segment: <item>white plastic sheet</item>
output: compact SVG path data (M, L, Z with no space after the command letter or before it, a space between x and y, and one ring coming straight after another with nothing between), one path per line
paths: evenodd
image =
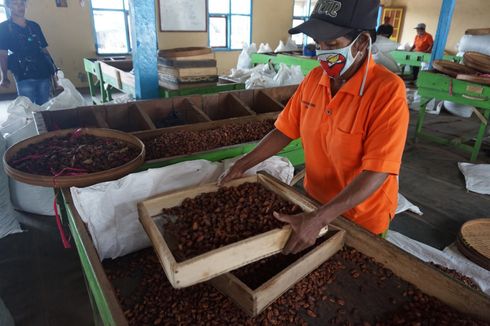
M481 194L490 195L490 164L475 164L460 162L458 162L458 166L465 178L467 190L477 193Z
M423 214L419 207L410 202L407 198L400 193L398 193L398 205L395 214L399 214L406 211L410 211L414 213L419 215L423 215Z
M9 191L9 187L8 178L4 171L3 164L3 159L0 162L0 239L10 234L22 232L22 230L18 222L19 213L15 211L11 204ZM0 156L4 157L3 154L6 149L6 142L4 138L0 134ZM1 301L0 304L1 307Z
M216 181L224 171L225 167L230 165L233 161L228 161L224 163L212 162L204 160L198 160L180 163L157 169L152 169L142 172L131 174L119 180L102 183L84 188L71 188L74 204L81 217L87 225L100 259L111 258L116 258L144 248L150 246L150 242L138 219L137 203L154 195ZM286 159L278 157L272 157L246 173L254 173L258 170L266 170L286 182L292 178L294 170L290 162Z
M442 251L439 250L417 241L409 238L395 231L390 230L386 239L398 247L424 261L434 263L457 271L461 274L470 278L488 295L490 295L490 273L486 270L470 261L460 254L456 249L454 244L446 248Z

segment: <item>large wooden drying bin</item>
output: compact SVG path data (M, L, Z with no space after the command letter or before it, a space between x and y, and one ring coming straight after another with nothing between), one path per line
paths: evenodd
M280 229L275 229L213 250L178 263L173 254L167 239L163 233L159 223L162 218L161 212L163 208L168 208L178 206L187 198L193 198L203 193L216 192L220 186L214 183L160 195L137 204L140 220L151 241L169 281L174 288L182 288L206 281L230 271L275 254L282 250L291 232L291 227L287 225ZM312 211L314 206L300 194L283 183L265 173L260 173L256 175L229 182L226 186L237 186L247 182L258 183L288 201L297 205L304 211ZM326 233L326 227L320 234Z
M462 283L448 276L430 265L407 253L390 243L366 231L344 218L339 217L333 225L345 229L345 245L352 247L392 270L396 275L404 280L413 284L425 293L433 296L457 310L477 317L490 322L490 298L466 286ZM90 297L94 303L94 308L104 325L119 325L126 326L128 323L112 286L108 279L88 231L87 227L83 222L73 203L69 189L62 189L63 200L58 201L62 207L62 217L68 221L73 240L76 246L88 285Z

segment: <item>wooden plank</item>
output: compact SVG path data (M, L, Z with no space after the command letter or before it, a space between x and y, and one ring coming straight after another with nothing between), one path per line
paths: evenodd
M74 223L73 227L77 230L77 235L80 239L83 245L83 248L77 248L85 257L89 262L89 266L84 266L84 268L89 268L89 271L85 270L85 273L92 274L96 283L94 286L98 286L98 289L108 307L109 311L100 312L102 313L100 314L109 313L114 323L113 325L124 326L128 325L128 323L111 284L106 275L86 226L83 222L79 214L74 205L69 189L63 189L62 191L65 202L72 215ZM92 287L91 291L95 291Z
M308 275L341 249L344 245L345 231L339 230L335 235L301 258L267 282L255 290L256 305L254 308L254 315L258 315L284 293L302 279Z
M193 131L211 129L224 126L228 124L235 123L239 124L254 121L259 121L271 119L276 119L279 113L275 112L276 113L270 113L253 116L249 116L238 118L231 118L213 121L173 127L159 129L151 131L144 131L134 132L133 134L137 137L143 140L157 137L164 134L182 130Z
M256 300L254 291L252 290L239 279L231 273L226 273L210 280L209 283L222 293L227 296L246 312L250 316L256 315L256 310L253 308L256 307Z
M150 129L152 130L157 129L155 125L146 112L144 112L138 105L134 105L136 106L133 106L134 114L136 115L136 119L139 120L139 125L140 125L142 129Z
M363 229L345 218L339 217L334 221L333 225L337 226L347 231L346 240L346 244L354 248L364 254L373 258L387 268L393 271L396 275L419 288L422 292L435 297L457 310L484 320L490 321L490 298L481 293L471 289L462 283L439 271L430 265L403 251L401 249Z

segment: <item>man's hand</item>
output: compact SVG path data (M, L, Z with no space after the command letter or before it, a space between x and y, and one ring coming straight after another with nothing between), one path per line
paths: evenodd
M289 223L293 229L287 243L283 249L283 254L295 254L315 244L317 238L321 230L325 224L323 219L319 216L318 210L310 213L302 213L294 215L287 215L274 212L274 217L282 222Z
M241 178L245 175L244 174L246 171L241 165L238 160L220 176L218 180L218 185L222 185L226 183L235 179Z
M5 88L9 88L11 84L10 80L7 78L3 78L5 79L2 79L0 83L0 87Z

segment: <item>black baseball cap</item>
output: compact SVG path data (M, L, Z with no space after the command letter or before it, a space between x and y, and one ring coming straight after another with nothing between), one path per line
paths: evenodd
M289 30L290 34L304 33L317 41L326 41L335 39L341 36L345 35L354 30L375 30L378 16L379 0L318 0L310 17L307 21Z

